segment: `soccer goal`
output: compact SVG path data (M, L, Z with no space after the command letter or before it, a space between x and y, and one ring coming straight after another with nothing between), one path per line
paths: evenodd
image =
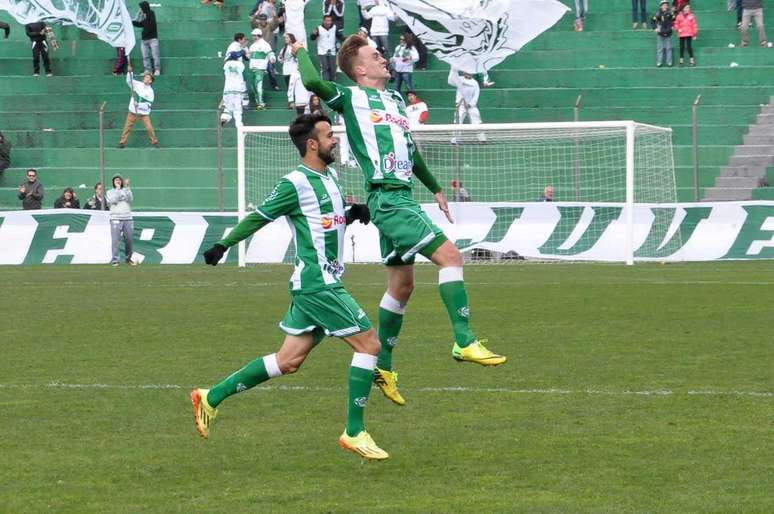
M671 220L653 215L643 207L676 202L675 171L672 150L671 129L627 121L454 125L426 125L413 130L414 141L434 175L443 186L456 222L449 225L436 207L431 193L416 181L413 195L471 262L510 262L526 259L595 260L633 263L635 257L647 259L663 242L652 234L668 234ZM299 155L288 136L287 127L258 126L238 130L238 211L240 219L258 205L281 177L299 164ZM342 125L333 128L340 138L336 167L348 200L365 202L364 178L347 147ZM294 257L293 245L269 254L258 249L248 255L240 245L239 262L291 262ZM358 261L378 261L378 240L373 236L359 236ZM288 237L281 237L281 245L290 243Z

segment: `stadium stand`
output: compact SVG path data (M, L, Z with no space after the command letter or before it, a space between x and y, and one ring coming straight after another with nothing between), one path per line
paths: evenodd
M116 51L78 28L56 26L61 49L52 53L54 77L32 77L29 44L22 28L4 13L0 19L12 24L11 38L0 42L0 128L13 144L13 166L0 177L0 209L18 209L15 193L25 168L37 167L49 192L86 184L78 193L88 195L99 176L98 107L105 101L106 176L119 171L135 183L137 210L217 210L216 143L216 115L223 84L219 52L224 51L236 31L249 33L248 11L253 5L201 6L189 0L168 0L154 8L159 24L163 73L156 81L153 120L162 148L151 149L141 127L135 128L126 149L116 149L129 98L123 78L110 75ZM691 104L701 94L698 116L701 196L711 186L735 188L738 182L721 180L735 174L724 167L733 167L732 155L760 152L758 174L765 175L743 181L750 197L774 199L766 184L774 159L765 126L745 137L774 92L770 77L774 67L774 49L755 46L742 49L733 13L728 13L724 2L694 7L701 32L695 46L697 67L655 68L655 36L648 30L632 30L629 6L610 0L596 0L581 33L574 33L572 14L492 71L496 86L482 91L479 105L484 123L511 122L572 121L577 97L581 95L580 120L630 120L673 127L679 200L692 201ZM427 71L414 73L415 87L431 108L431 123L450 123L453 115L454 91L445 85L449 66L430 57ZM269 92L267 111L246 113L245 124L285 125L294 114L286 108L285 91ZM231 125L224 130L225 208L235 209L235 130ZM306 26L309 32L321 19L320 2L311 2L306 9ZM345 15L345 34L353 33L357 26L357 13L352 4ZM138 45L131 59L137 71L142 67ZM710 197L727 199L716 187ZM128 9L134 14L137 7L131 2Z

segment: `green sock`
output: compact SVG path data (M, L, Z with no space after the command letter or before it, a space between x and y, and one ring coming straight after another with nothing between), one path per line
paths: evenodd
M385 293L380 303L379 310L378 336L381 343L381 350L378 357L377 366L381 369L388 370L392 370L392 351L397 343L398 335L402 326L405 307L387 293Z
M216 407L225 399L230 396L249 389L267 380L281 375L275 353L267 356L253 360L242 368L228 376L222 381L211 388L207 396L207 401L212 407Z
M439 286L440 294L447 311L452 327L456 343L461 347L466 347L476 339L469 326L469 321L470 311L468 297L464 286L463 275L463 269L460 267L447 267L439 269Z
M346 429L347 435L351 437L365 430L364 417L364 411L372 386L375 365L377 360L376 356L357 352L354 353L349 373L349 392Z

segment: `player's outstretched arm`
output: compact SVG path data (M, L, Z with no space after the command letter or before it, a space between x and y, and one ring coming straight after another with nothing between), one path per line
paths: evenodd
M297 42L293 45L292 50L297 59L299 72L303 84L306 89L318 95L324 102L330 100L338 94L338 90L333 82L325 81L321 78L310 58L307 51L301 44Z
M300 210L298 197L294 185L289 181L284 179L277 183L261 205L253 212L244 218L226 237L217 243L203 254L206 263L215 266L222 258L227 248L233 246L252 235L263 227L281 216L297 214Z
M215 244L209 249L203 253L206 264L215 266L222 258L228 248L237 244L259 230L264 226L270 222L255 211L247 216L222 240Z

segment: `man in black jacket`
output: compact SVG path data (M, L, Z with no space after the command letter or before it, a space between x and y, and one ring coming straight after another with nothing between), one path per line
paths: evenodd
M141 48L145 73L154 73L154 76L159 76L161 72L160 63L160 53L155 14L146 0L139 3L140 8L140 12L136 20L133 21L133 25L142 28L141 39L142 39Z
M51 69L48 53L48 46L45 34L46 24L43 22L35 22L26 25L25 30L32 43L33 63L34 76L39 76L40 72L40 58L42 57L47 76L53 76Z
M42 205L42 200L44 196L44 190L43 185L37 180L37 171L31 168L27 170L27 182L20 185L18 192L18 197L22 202L22 208L25 210L40 210Z
M84 204L83 208L89 210L108 210L108 205L104 193L104 188L102 182L98 182L94 188L95 194Z

